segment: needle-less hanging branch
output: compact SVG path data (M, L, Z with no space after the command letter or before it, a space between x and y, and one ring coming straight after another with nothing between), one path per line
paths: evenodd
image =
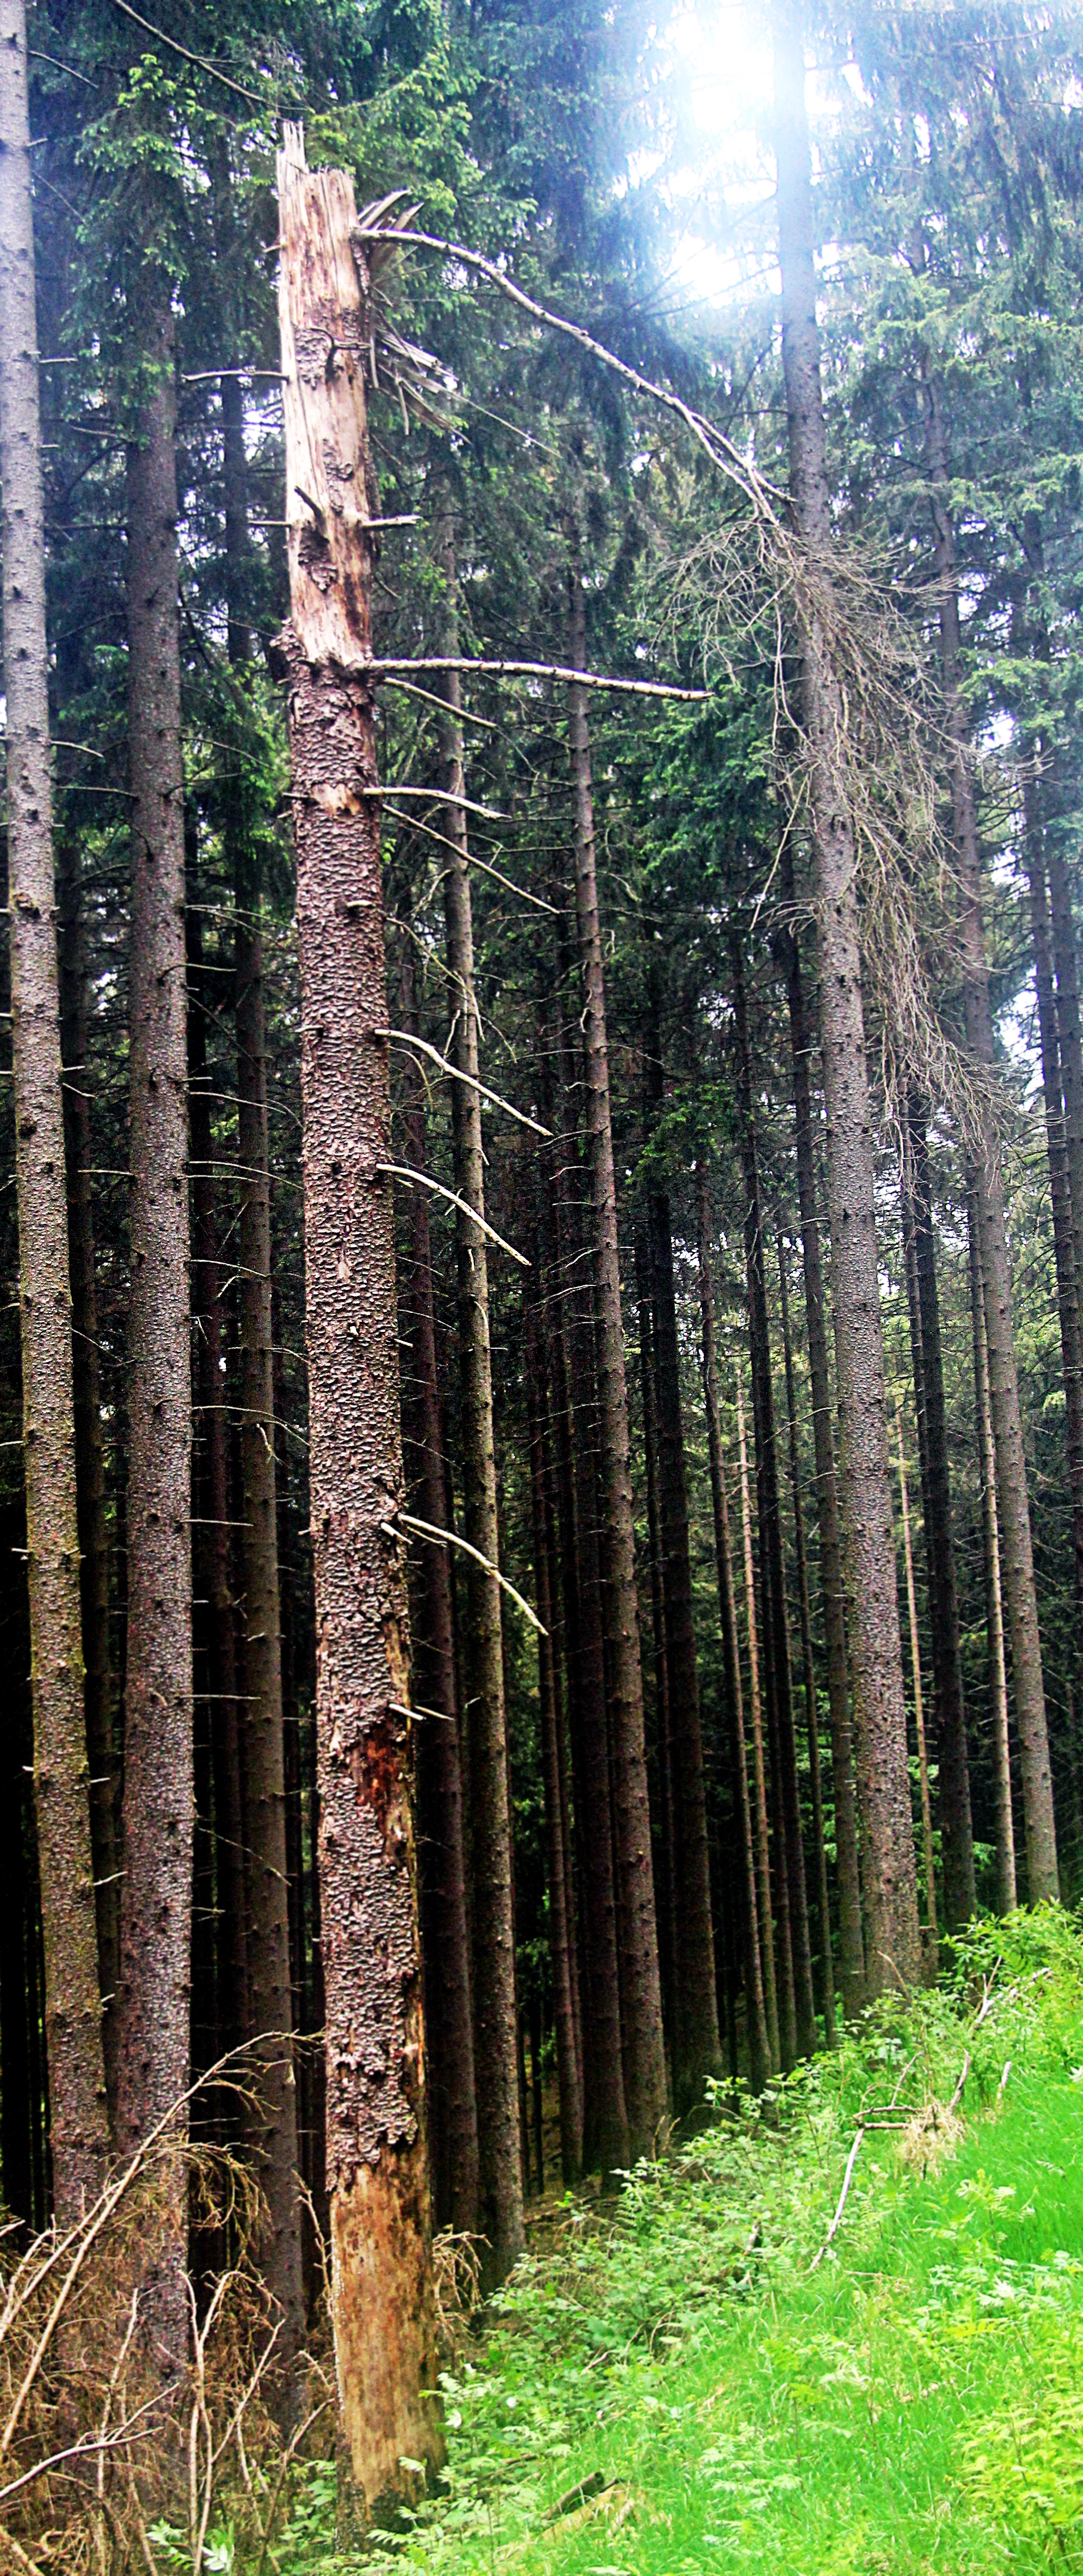
M551 1131L475 1078L460 1070L435 1047L418 1036L392 1028L373 1032L378 1037L398 1044L408 1050L421 1053L448 1075L473 1089L485 1100L497 1107L545 1141L551 1141Z
M468 1216L493 1243L523 1268L529 1269L531 1265L525 1256L509 1243L460 1195L442 1185L430 1176L404 1165L380 1163L375 1167L380 1177L393 1177L436 1194Z
M398 1527L390 1523L382 1524L389 1535L398 1536L402 1530L454 1547L470 1557L482 1567L517 1605L540 1635L547 1636L548 1632L531 1606L493 1562L458 1534L418 1518L401 1509L397 1515Z
M479 869L491 877L507 891L523 902L556 917L559 909L529 889L517 884L489 861L482 859L472 847L466 855L466 865ZM385 820L397 821L409 830L434 840L453 853L457 851L457 845L450 837L422 819L403 813L385 799L383 810Z
M486 676L549 679L619 693L667 699L688 703L709 703L711 691L668 683L582 671L553 663L491 658L437 656L417 658L375 658L371 666L375 673L392 677L400 673L424 671L433 673L455 671Z

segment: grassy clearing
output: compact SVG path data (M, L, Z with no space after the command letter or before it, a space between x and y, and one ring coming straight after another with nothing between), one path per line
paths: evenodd
M681 2576L716 2569L953 2576L1083 2563L1083 1938L1072 1919L1050 1908L970 1939L949 1984L908 2004L885 2003L845 2048L801 2071L761 2113L719 2123L669 2164L637 2172L606 2227L570 2216L558 2251L519 2268L488 2340L448 2376L449 2494L391 2544L400 2565L472 2576ZM329 2564L326 2486L317 2485L298 2508L280 2565ZM864 2130L835 2244L817 2264L858 2126ZM573 2510L554 2510L585 2481L602 2484ZM968 2061L957 2117L948 2110Z

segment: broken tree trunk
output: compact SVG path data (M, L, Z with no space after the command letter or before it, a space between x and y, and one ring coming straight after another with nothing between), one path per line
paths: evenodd
M411 2492L442 2456L429 2225L422 2014L410 1774L408 1629L402 1543L393 1519L403 1497L390 1143L390 1107L370 612L376 498L368 445L363 376L370 331L368 267L350 239L355 217L352 179L340 171L306 172L301 129L287 125L278 164L281 240L280 292L291 617L274 648L288 687L298 881L307 1329L310 1379L311 1503L317 1631L321 1915L327 2022L327 2158L337 2372L353 2474L369 2510L383 2497Z
M56 2211L61 2227L70 2225L103 2184L108 2145L84 1708L70 1298L50 777L43 504L41 478L25 15L21 0L7 0L0 23L0 466L3 498L3 647L6 713L12 1044L14 1078L27 1562L30 1608L35 1790L45 1960L46 2026Z

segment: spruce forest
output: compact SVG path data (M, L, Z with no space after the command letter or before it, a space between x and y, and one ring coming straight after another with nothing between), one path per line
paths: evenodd
M679 2576L710 2566L970 2572L1083 2562L1083 2198L1071 2089L1083 2058L1083 778L1083 9L1061 0L145 0L0 0L0 469L6 789L0 965L0 2576L299 2576L378 2563Z

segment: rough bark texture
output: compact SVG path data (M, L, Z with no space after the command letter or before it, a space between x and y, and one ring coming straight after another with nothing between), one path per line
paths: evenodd
M234 764L226 786L224 854L235 892L235 1019L241 1192L238 1231L238 1299L241 1355L240 1640L243 1673L245 1806L249 1852L249 1983L253 2034L273 2034L272 2046L254 2062L258 2102L253 2134L269 2216L260 2261L282 2321L271 2386L280 2427L291 2430L299 2394L297 2367L305 2330L298 2171L297 2085L293 2055L275 1440L271 1209L260 873L250 850L240 769ZM248 639L244 615L244 558L247 540L243 414L240 381L227 375L221 382L224 440L228 645L235 672L247 661Z
M655 1315L660 1489L667 1658L670 1690L675 1874L675 1977L677 2009L673 2043L673 2087L677 2111L699 2110L707 2078L721 2073L702 1739L691 1587L687 1501L670 1204L664 1190L650 1193L649 1214ZM648 1071L657 1106L662 1070L656 1053Z
M987 1110L982 1146L973 1166L979 1220L991 1407L996 1452L1002 1576L1010 1641L1023 1796L1029 1897L1035 1903L1057 1895L1058 1879L1052 1785L1034 1576L1026 1465L1012 1325L1011 1280L998 1145L991 1115ZM940 607L941 674L945 706L954 837L963 897L963 998L967 1044L985 1080L993 1077L994 1045L982 905L982 870L968 723L961 690L959 604L947 432L940 381L928 372L923 377L927 461Z
M909 1622L913 1691L922 1816L922 1846L926 1901L926 1935L930 1970L934 1968L937 1950L938 1932L933 1833L914 1569L901 1409L898 1415L898 1451L905 1576Z
M327 2022L327 2146L335 2344L339 2390L354 2477L366 2503L417 2489L413 2462L434 2465L442 2458L429 2230L423 2039L413 1837L409 1801L408 1638L402 1542L393 1519L402 1498L393 1206L388 1177L390 1111L375 726L369 675L372 484L363 385L369 325L367 271L352 249L353 182L340 171L305 172L300 129L287 127L278 172L282 240L280 288L292 620L275 647L287 680L298 874L306 1282L319 1749L321 1924ZM319 510L298 503L300 484Z
M710 1259L710 1233L706 1175L700 1163L697 1172L698 1260L703 1373L720 1612L730 1724L732 1789L738 1846L739 1910L742 1920L747 2032L749 2055L749 2080L754 2092L762 2091L771 2069L761 1954L753 1836L725 1476L717 1384L715 1324Z
M807 572L801 634L801 693L817 905L832 1278L841 1440L841 1476L865 1901L867 1981L871 1992L918 1977L920 1955L887 1439L873 1176L873 1143L865 1046L853 829L850 811L845 706L830 647L832 535L816 303L809 148L801 25L796 0L774 0L775 94L782 321L793 517Z
M1069 874L1059 833L1055 828L1048 835L1046 850L1056 978L1056 1013L1062 1065L1065 1112L1065 1139L1069 1173L1075 1263L1077 1283L1083 1283L1083 1035L1079 997L1078 958Z
M569 686L569 735L574 805L574 858L579 952L584 994L585 1101L591 1193L591 1250L594 1269L601 1508L600 1551L617 1884L623 2059L630 2148L633 2157L654 2151L667 2106L645 1747L635 1543L601 936L596 870L587 691L574 683ZM569 664L576 669L587 667L583 584L575 567L569 573Z
M1040 786L1032 775L1024 783L1024 836L1038 1008L1048 1164L1049 1168L1072 1510L1077 1627L1083 1640L1083 1358L1059 1031L1053 984Z
M670 1699L666 1646L658 1456L658 1435L654 1348L655 1338L649 1251L645 1230L640 1225L635 1238L642 1412L651 1594L654 1683L654 1755L656 1768L660 1865L654 1870L660 1965L667 2036L671 2047L675 2016L674 1949L675 1894Z
M800 946L796 931L787 927L780 942L787 981L793 1079L795 1137L808 1348L813 1417L819 1545L831 1735L841 1978L845 2012L854 2015L863 2001L865 1977L853 1746L850 1717L844 1576L832 1428L832 1398L825 1316L810 1075L811 1043L808 1032ZM782 900L792 906L795 896L791 840L787 834L782 847L780 867Z
M464 1645L470 1798L474 2032L479 2171L479 2224L485 2243L483 2273L490 2286L503 2278L523 2246L512 1857L500 1590L494 1574L467 1557L465 1575L467 1612ZM449 1057L470 1082L451 1081L451 1108L455 1188L461 1200L456 1227L464 1536L493 1569L500 1555L494 1434L486 1237L474 1214L484 1218L484 1154L479 1079L479 1024L474 985L473 940L459 680L452 671L445 682L446 709L440 727L448 841L443 880L447 964L455 1014ZM445 580L446 650L457 653L454 547L450 514L444 511L437 532L437 552Z
M789 1317L785 1242L780 1234L778 1244L780 1300L784 1355L796 1566L797 1572L815 1868L814 1894L820 1938L822 2000L826 2045L834 2046L837 2038L830 1910L824 1828L817 1699L800 1478L797 1413Z
M793 2039L797 2052L810 2055L817 2043L801 1817L793 1715L784 1558L773 1397L765 1251L752 1088L752 1068L740 937L731 936L731 970L738 1057L737 1079L745 1201L744 1236L750 1335L750 1362L757 1471L761 1567L765 1604L765 1658L773 1782L779 1815L779 1880L786 1904L793 1994ZM780 2017L785 2051L789 2034L780 1981Z
M72 1305L74 1415L86 1736L90 1773L90 1811L106 2080L112 2118L115 2108L116 1991L119 1966L120 1881L119 1864L119 1789L110 1629L110 1584L106 1502L106 1460L102 1424L90 1118L85 946L78 845L69 838L58 852L59 978L69 1247Z
M995 1456L990 1405L980 1247L980 1225L972 1180L968 1172L967 1204L972 1343L978 1432L983 1534L983 1558L986 1596L987 1642L995 1793L997 1909L1004 1914L1015 1909L1017 1896L1004 1628L1001 1587Z
M750 1490L740 1369L737 1370L736 1401L742 1517L743 1560L749 1671L758 1910L768 2040L772 2070L778 2070L781 2060L774 1943L770 1848L758 1652Z
M977 1909L966 1722L961 1665L954 1540L931 1183L924 1109L912 1096L907 1117L913 1163L914 1251L920 1316L927 1450L926 1540L937 1726L944 1924L948 1932L971 1919Z
M55 2204L63 2225L101 2185L108 2148L84 1707L71 1327L50 777L44 560L25 16L22 0L6 0L0 20L0 482L2 486L3 616L11 995L27 1561L29 1584L36 1814L42 1901Z
M525 1300L526 1362L532 1513L537 1611L545 1632L538 1637L539 1696L548 1902L547 1923L556 2043L563 2181L567 2185L577 2180L582 2160L582 2112L571 1971L572 1950L569 1895L566 1873L558 1744L563 1714L558 1704L550 1578L549 1494L546 1468L548 1394L535 1288L529 1286ZM539 2105L537 2045L533 2048L535 2106ZM539 2170L539 2189L544 2189L544 2174Z
M452 1581L448 1547L437 1542L418 1540L414 1581L414 1690L421 1717L416 1750L418 1865L429 2072L431 2180L436 2224L475 2233L478 2221L478 2144ZM410 1263L406 1286L408 1364L403 1393L404 1456L412 1509L433 1528L446 1526L446 1483L438 1383L428 1198L422 1188L407 1193ZM410 1066L404 1123L407 1162L419 1173L426 1169L425 1087L421 1072ZM411 1034L418 1026L411 943L403 943L398 1025Z
M577 1647L572 1738L586 1990L583 2067L585 2165L603 2172L626 2167L629 2153L622 2061L615 1872L599 1553L598 1451L593 1276L582 1223L584 1190L574 1106L582 1070L566 1020L561 1019L561 1101L549 1118L558 1139L556 1203L561 1290L568 1327L570 1373L569 1453L565 1475L573 1508L565 1520L565 1594L575 1583ZM567 1541L574 1536L574 1573L567 1563Z

